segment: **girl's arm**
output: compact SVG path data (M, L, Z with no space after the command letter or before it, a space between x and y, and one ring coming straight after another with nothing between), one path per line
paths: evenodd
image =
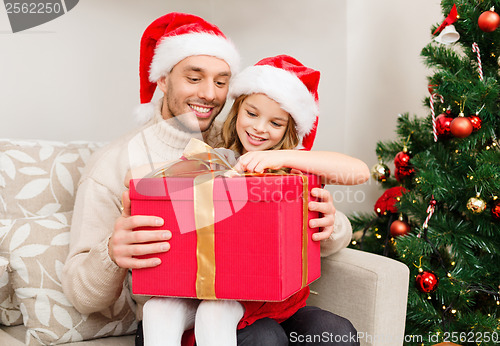
M269 150L267 151L257 151L249 152L241 156L234 168L238 171L243 172L243 171L260 173L267 169L279 169L284 167L296 169L300 171L315 174L321 177L323 183L328 184L351 185L361 184L367 181L369 177L369 170L367 166L363 161L347 155L335 152L322 151L282 150Z

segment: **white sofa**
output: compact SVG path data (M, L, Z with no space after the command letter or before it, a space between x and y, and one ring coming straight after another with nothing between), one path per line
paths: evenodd
M134 303L127 294L128 289L124 286L123 294L114 306L88 316L79 314L64 297L60 284L60 270L67 252L69 229L74 195L81 170L90 154L99 147L99 143L0 140L0 257L5 259L4 265L0 264L0 295L0 345L46 344L66 342L70 345L134 345ZM322 259L322 277L311 285L312 292L308 303L324 308L349 319L358 331L362 345L382 345L387 346L403 344L409 274L408 268L400 262L384 257L352 249L343 249L338 253Z

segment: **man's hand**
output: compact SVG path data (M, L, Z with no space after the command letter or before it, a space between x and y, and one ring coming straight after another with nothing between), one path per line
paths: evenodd
M321 213L322 217L315 219L311 219L309 222L309 227L314 228L319 227L320 231L312 235L312 239L315 241L320 241L326 239L328 239L333 232L334 229L335 215L336 210L333 204L333 199L329 191L324 189L318 188L313 188L311 191L312 196L318 198L318 202L311 201L308 206L310 211L317 211Z
M170 245L168 241L172 236L170 231L164 230L154 230L132 231L136 228L149 226L154 227L158 227L164 224L163 219L153 216L144 216L140 215L130 216L131 212L129 192L125 191L122 196L123 209L122 214L116 221L112 235L109 240L108 247L108 252L111 259L120 267L137 269L158 266L162 261L158 258L140 259L135 256L165 252L170 249Z

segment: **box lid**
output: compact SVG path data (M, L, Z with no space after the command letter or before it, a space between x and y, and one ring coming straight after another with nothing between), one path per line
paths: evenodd
M259 202L264 201L275 202L296 200L302 198L303 188L303 178L299 175L265 175L263 176L228 177L220 176L214 179L213 197L214 201L221 200L244 201L252 201ZM169 200L174 201L193 200L193 186L200 181L193 177L162 177L160 178L133 179L130 182L130 196L131 200ZM317 184L320 178L314 175L306 174L309 184Z

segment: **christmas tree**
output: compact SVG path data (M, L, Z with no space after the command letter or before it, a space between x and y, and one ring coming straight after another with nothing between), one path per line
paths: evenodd
M500 345L500 146L497 139L500 135L500 86L499 82L500 32L500 17L495 11L500 9L500 1L444 0L440 3L445 20L436 23L430 30L431 42L420 52L432 75L428 76L429 95L423 100L430 113L424 118L402 114L397 120L397 140L377 143L376 153L379 161L372 169L372 175L385 191L375 204L373 214L355 214L350 217L355 233L351 247L389 256L405 263L410 268L410 283L407 311L406 334L424 336L413 340L419 344L430 345L445 341L453 342L461 345Z

